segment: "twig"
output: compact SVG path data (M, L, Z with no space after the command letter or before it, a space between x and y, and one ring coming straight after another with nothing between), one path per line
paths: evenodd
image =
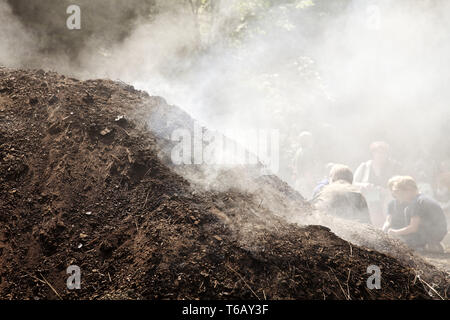
M143 176L142 179L145 177L146 177L146 175L150 172L152 168L149 168Z
M432 286L428 284L425 280L421 279L420 275L417 275L417 277L419 280L420 281L424 284L437 295L438 295L441 300L445 300Z
M37 277L30 274L27 275L43 283L48 285L51 289L58 297L61 301L62 299L62 298L56 290L45 278L42 274L40 274L43 279L41 279Z
M56 290L45 278L42 274L40 274L43 279L47 285L51 288L54 293L62 300L62 298Z
M349 271L346 284L347 288L348 299L351 300L351 298L349 290L349 283L351 271L351 269L349 269Z
M340 288L343 293L344 297L348 300L350 300L350 299L349 295L348 297L340 282L339 281L339 280L335 274L334 274L333 270L330 269L330 270L333 274L335 277L336 281L337 281Z
M143 209L144 209L148 199L148 197L150 190L148 190L144 204L142 208Z
M227 265L227 269L228 268L239 276L244 283L257 298L258 300L262 300L259 297L247 283L243 277L236 271L234 269Z
M264 199L261 199L260 203L259 203L258 207L259 209Z
M344 297L348 300L349 300L349 298L346 293L342 286L341 285L337 277L335 276L336 279L342 292L343 292Z

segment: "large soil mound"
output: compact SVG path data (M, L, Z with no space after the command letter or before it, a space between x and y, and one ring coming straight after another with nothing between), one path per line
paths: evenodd
M166 133L178 124L186 126L192 121L187 114L157 98L121 83L105 80L80 81L44 71L25 71L0 68L0 299L108 299L112 298L227 299L395 299L430 298L429 291L422 281L416 279L414 270L393 257L350 244L321 226L300 227L283 219L284 209L300 216L309 214L310 209L301 196L275 177L258 175L256 169L242 168L216 173L222 187L203 187L181 176L182 168L172 166L166 158L171 145ZM67 290L66 285L68 265L79 265L82 277L81 290ZM382 272L381 290L369 290L366 285L368 265L378 265ZM187 169L200 182L205 171L192 167Z

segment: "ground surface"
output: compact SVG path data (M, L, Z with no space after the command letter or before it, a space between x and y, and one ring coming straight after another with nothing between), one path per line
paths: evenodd
M157 97L153 97L124 84L106 80L80 81L44 71L22 71L0 68L0 299L7 299L198 299L409 299L438 297L425 285L431 283L442 297L446 298L449 283L447 275L427 265L423 280L416 278L417 270L393 256L350 244L320 225L303 227L286 221L282 216L288 212L305 218L311 211L301 196L275 177L258 175L256 170L245 168L216 173L213 182L206 187L191 181L201 181L205 172L196 168L176 168L166 159L171 146L167 133L179 124L186 126L192 121L186 114ZM71 291L66 288L66 267L78 264L82 273L82 289ZM378 265L382 272L382 289L370 291L366 285L368 265ZM179 173L184 170L192 177L189 181ZM214 181L222 182L215 187Z

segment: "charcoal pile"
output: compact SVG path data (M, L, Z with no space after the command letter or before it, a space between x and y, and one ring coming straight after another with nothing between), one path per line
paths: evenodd
M185 177L177 167L170 163L167 155L171 142L164 133L177 122L167 120L163 115L172 114L184 125L193 119L178 108L125 84L108 80L81 81L51 72L36 70L29 71L0 68L0 299L353 299L420 299L437 298L422 281L417 279L415 270L394 257L352 244L338 237L327 228L315 225L303 226L286 222L284 209L301 217L310 214L311 209L301 196L276 177L258 175L256 170L228 169L217 176L218 181L228 181L229 186L220 188L203 188ZM67 269L71 265L79 266L81 273L81 290L69 290L66 285ZM369 265L377 265L382 271L381 289L369 289L366 284ZM445 299L448 282L438 290ZM246 188L231 184L244 178ZM202 172L193 167L191 171L201 178Z

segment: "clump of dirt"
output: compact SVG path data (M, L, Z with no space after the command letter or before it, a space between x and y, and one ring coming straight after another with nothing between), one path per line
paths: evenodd
M275 177L257 175L257 168L242 168L216 173L216 179L230 183L226 188L205 188L182 177L183 170L190 170L190 174L200 178L205 171L195 167L185 168L173 166L168 159L171 142L166 135L172 127L193 123L188 115L157 97L152 97L125 84L106 80L79 81L52 72L0 69L0 299L326 299L399 299L432 298L429 288L416 278L414 270L401 261L385 254L354 245L336 236L327 228L319 226L302 227L286 222L284 209L300 217L309 215L310 209L301 196ZM366 287L368 265L380 266L382 274L381 290L371 290ZM81 290L68 290L66 268L75 264L81 268ZM442 287L436 289L445 298L448 282L443 281ZM233 182L246 181L247 188L233 188Z

